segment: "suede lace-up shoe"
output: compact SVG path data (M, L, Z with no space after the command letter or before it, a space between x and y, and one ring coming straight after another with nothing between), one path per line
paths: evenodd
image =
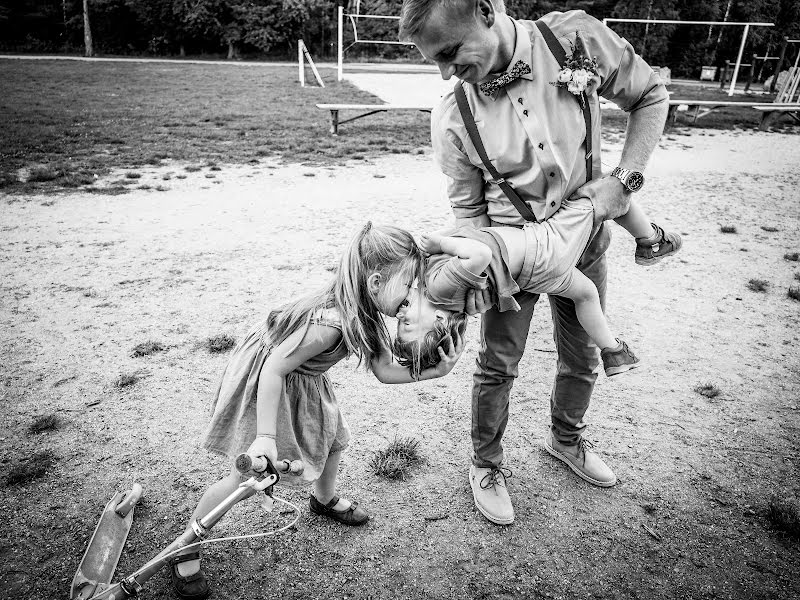
M601 351L601 358L604 365L604 370L607 378L642 366L641 360L637 358L624 341L617 339L619 344L617 348L606 348Z
M506 488L506 480L512 477L511 469L497 467L483 468L471 465L469 474L470 482L476 507L489 521L501 525L508 525L514 522L514 512L510 497Z
M549 432L544 441L544 446L547 452L565 463L570 469L587 482L600 487L613 487L617 481L613 472L598 455L591 451L593 444L582 437L576 445L564 445L553 439L552 432Z

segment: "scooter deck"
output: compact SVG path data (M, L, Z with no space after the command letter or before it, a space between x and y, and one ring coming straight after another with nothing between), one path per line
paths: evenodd
M132 524L135 506L142 494L142 487L135 483L130 491L116 493L105 507L72 582L70 599L75 600L86 600L94 595L110 583Z

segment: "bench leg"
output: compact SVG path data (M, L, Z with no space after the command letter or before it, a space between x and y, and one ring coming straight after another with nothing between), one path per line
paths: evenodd
M767 130L771 126L775 119L778 113L774 111L767 111L762 114L761 121L759 125L759 130Z
M338 110L331 110L331 122L330 133L333 135L338 135L338 124L339 126Z
M676 121L677 115L677 111L678 105L669 105L668 112L666 124L670 126L674 126Z

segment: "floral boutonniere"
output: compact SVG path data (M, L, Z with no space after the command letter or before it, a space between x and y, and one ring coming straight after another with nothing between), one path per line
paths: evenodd
M593 76L598 74L598 62L596 57L590 57L580 36L576 32L576 41L572 48L572 53L568 55L558 74L557 80L549 83L557 87L567 88L569 92L577 96L582 106L584 102L584 93Z

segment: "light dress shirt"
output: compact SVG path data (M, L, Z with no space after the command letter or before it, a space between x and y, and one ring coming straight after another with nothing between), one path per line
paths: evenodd
M491 97L480 91L477 85L464 84L465 92L488 156L499 173L511 183L521 198L529 203L538 220L548 219L572 193L586 181L585 150L585 122L577 97L567 90L553 85L561 68L534 22L512 19L516 32L516 42L509 69L519 60L527 61L532 71L507 85ZM586 90L592 112L593 172L595 179L601 174L599 94L627 112L669 100L667 92L659 77L623 38L583 11L564 12L553 12L542 17L569 54L578 32L589 55L597 58L598 70ZM476 217L485 214L499 224L521 224L525 222L485 168L470 140L457 106L454 94L449 92L432 112L432 142L435 160L447 180L447 195L456 218Z

